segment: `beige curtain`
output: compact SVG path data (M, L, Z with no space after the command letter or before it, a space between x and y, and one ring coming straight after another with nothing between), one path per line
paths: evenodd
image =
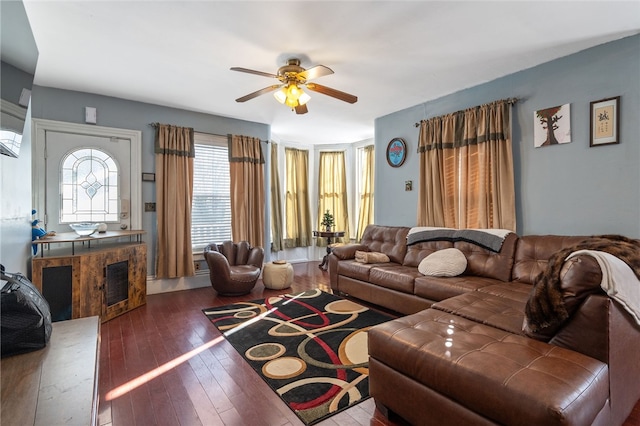
M419 226L440 226L458 228L499 228L516 230L514 178L510 123L510 101L503 100L421 122L418 151L420 158L420 187L417 220Z
M272 239L271 250L276 252L283 250L284 246L283 236L282 199L279 174L278 169L278 145L272 142L271 145L270 167L271 177L271 227Z
M301 150L290 148L285 148L286 172L286 201L285 199L286 224L285 247L289 248L310 246L312 241L311 218L309 203L308 178L308 151Z
M246 241L254 247L264 247L265 201L264 178L264 157L262 151L260 138L236 135L228 135L228 147L230 167L230 189L232 220L232 237L235 242Z
M364 159L362 168L359 211L356 238L356 241L360 241L367 225L374 223L374 183L375 161L375 149L374 145L364 147Z
M195 270L192 255L191 230L191 211L193 191L193 176L194 136L193 129L161 124L156 124L155 150L157 221L156 278L173 278L185 276L194 276Z
M335 241L350 241L349 231L348 204L346 186L345 155L343 151L337 151L335 152L320 152L319 159L318 198L318 211L317 230L323 230L320 224L323 218L323 214L327 211L333 215L335 224L332 231L345 231L344 238ZM316 242L317 246L326 246L326 239L322 238L318 238Z

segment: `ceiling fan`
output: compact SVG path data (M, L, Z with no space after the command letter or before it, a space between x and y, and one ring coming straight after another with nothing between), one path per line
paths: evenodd
M292 58L287 61L287 65L280 67L275 74L238 67L232 67L231 70L275 78L281 83L269 86L236 99L236 102L245 102L261 95L275 91L274 96L279 102L284 104L291 108L298 114L304 114L308 112L306 104L310 99L309 95L303 91L302 87L352 104L357 102L357 97L348 93L314 83L310 82L310 80L334 73L331 69L323 65L318 65L308 69L305 69L300 66L300 60L296 58Z

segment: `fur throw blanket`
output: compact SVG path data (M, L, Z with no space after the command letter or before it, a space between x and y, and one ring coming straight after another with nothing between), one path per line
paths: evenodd
M592 250L605 252L615 256L626 263L640 280L640 241L617 235L602 235L589 238L573 246L562 249L549 258L547 268L535 278L533 291L525 307L526 326L529 332L537 332L543 329L561 324L569 315L565 306L561 286L561 280L560 273L566 259L572 252L580 250Z

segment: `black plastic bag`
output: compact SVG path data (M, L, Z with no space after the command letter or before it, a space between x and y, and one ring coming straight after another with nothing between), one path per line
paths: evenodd
M0 264L0 278L7 281L0 291L0 326L1 356L3 357L31 351L44 348L49 341L52 331L52 322L49 304L33 284L22 274L5 273L4 267Z

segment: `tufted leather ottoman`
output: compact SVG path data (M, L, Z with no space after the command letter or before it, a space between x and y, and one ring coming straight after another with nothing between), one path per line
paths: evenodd
M290 287L293 281L294 274L292 265L284 261L276 261L265 264L263 271L263 282L266 288L279 290L280 289L284 289Z

